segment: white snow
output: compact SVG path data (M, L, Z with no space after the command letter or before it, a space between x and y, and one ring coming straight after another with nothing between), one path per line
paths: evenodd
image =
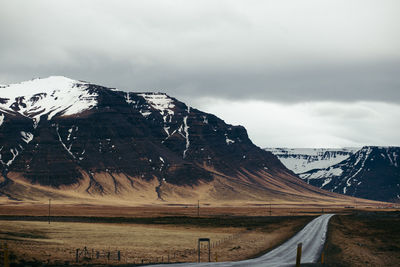
M326 185L330 183L332 180L332 178L329 178L325 179L325 180L321 186L322 189L325 185Z
M60 76L52 76L44 79L36 79L16 84L8 85L0 88L0 94L2 98L8 99L7 103L0 105L0 109L9 112L15 112L11 107L12 103L19 108L18 113L33 120L36 127L39 122L41 115L47 114L48 121L57 114L64 116L76 114L93 107L97 104L97 94L91 94L86 90L89 84Z
M12 154L12 158L6 163L2 160L2 156L0 153L0 162L3 166L4 165L10 166L18 155L19 155L19 151L15 148L11 148L13 149L10 149L10 153ZM0 151L2 151L3 147L1 147ZM19 147L22 149L24 148Z
M175 107L174 100L165 94L163 93L140 93L139 96L143 97L150 106L155 109L159 111L159 112L163 118L163 122L164 124L163 128L168 138L170 135L169 131L170 127L170 126L167 125L168 121L170 123L174 114L174 112L173 108ZM146 110L148 111L140 111L143 116L146 117L150 115L152 111ZM127 93L127 102L130 101L129 96Z
M230 140L227 136L226 138L226 144L229 145L235 143L235 141L231 139Z
M225 136L226 140L225 140L227 145L229 145L235 143L235 141L231 139L230 140L225 132Z
M7 166L10 166L15 159L19 154L18 150L16 149L10 149L11 154L13 155L12 159L11 159L7 162Z
M130 99L130 97L129 92L126 92L126 94L125 98L127 103L130 104L135 104L135 101Z
M169 126L167 127L163 127L163 128L169 138L170 135L169 132L170 127Z
M3 124L4 118L5 117L4 114L0 114L0 126Z
M269 151L276 155L285 166L297 174L303 173L315 169L322 169L327 168L336 164L348 158L357 151L361 148L343 148L339 149L327 148L329 149L323 148L265 148L266 151Z
M21 131L20 133L22 137L22 139L25 143L29 144L28 143L33 140L33 134L29 132L27 132Z
M60 142L66 151L75 159L76 159L76 158L71 151L72 144L71 143L69 147L68 148L62 140L61 135L60 137L58 125L56 125L56 131Z
M358 156L355 164L353 165L354 167L362 160L361 166L358 169L348 180L348 181L353 178L359 173L362 171L368 158L369 158L370 153L372 152L372 148L370 147L368 147L363 149L358 152Z
M299 176L303 179L315 179L328 178L334 176L340 176L343 172L344 171L340 168L329 167L328 169L322 169L317 171L310 174L310 173L299 174Z
M144 111L140 110L139 112L143 115L142 116L146 117L150 115L151 113L151 111Z
M385 149L386 151L386 155L382 153L379 154L382 156L385 160L387 155L388 160L390 161L390 165L397 167L398 167L397 160L398 156L396 152L395 151L391 152L390 151L390 147L385 147L387 148L382 148L380 149Z
M174 113L173 109L175 106L173 99L172 99L165 94L161 93L142 93L138 95L144 98L148 104L152 106L154 109L158 110L163 117L165 122L167 120L166 116L170 115L174 115Z
M187 122L188 116L190 112L190 108L188 105L187 112L188 115L183 118L183 124L184 122L183 131L185 132L185 136L186 142L185 149L183 153L183 158L185 158L190 145L189 136L189 127Z

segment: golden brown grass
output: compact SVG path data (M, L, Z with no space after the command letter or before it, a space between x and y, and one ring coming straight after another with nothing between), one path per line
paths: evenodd
M34 260L42 262L59 263L74 262L76 249L87 247L90 253L92 249L100 252L102 256L99 260L95 259L86 262L107 263L105 253L109 251L113 252L112 259L109 263L116 263L116 251L121 250L121 263L141 263L142 259L146 262L155 261L161 262L161 260L175 262L192 262L197 260L196 247L198 237L208 237L215 246L216 242L221 243L211 249L213 262L217 256L219 261L246 259L262 251L268 250L287 239L308 222L312 218L294 218L263 228L250 229L243 227L208 227L169 225L106 224L100 223L77 223L53 222L49 224L45 222L10 221L0 221L0 239L7 242L10 249L19 261L23 260L27 261ZM207 260L206 249L201 252L203 261Z
M356 267L373 266L400 266L400 212L394 212L389 213L381 212L377 213L365 212L361 212L353 215L341 216L334 216L331 220L328 232L328 237L326 251L326 261L329 266L352 266Z

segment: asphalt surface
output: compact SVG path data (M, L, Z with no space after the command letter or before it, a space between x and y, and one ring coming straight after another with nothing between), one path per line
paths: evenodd
M318 217L313 220L294 236L285 243L260 257L253 259L235 262L222 262L200 263L186 263L162 265L150 265L153 266L169 266L167 267L197 266L201 267L208 266L216 266L220 267L235 266L269 267L280 266L294 266L296 262L297 248L298 243L302 243L302 252L301 263L315 263L319 260L325 242L328 223L333 214L326 214Z

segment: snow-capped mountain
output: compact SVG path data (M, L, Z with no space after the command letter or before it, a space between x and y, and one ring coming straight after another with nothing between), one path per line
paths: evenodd
M251 142L244 127L229 125L215 116L195 109L163 93L141 93L125 92L63 77L50 77L0 87L0 166L2 173L0 180L0 196L15 200L77 197L112 196L129 201L140 201L147 204L156 201L175 201L205 199L212 201L271 200L310 201L333 199L340 201L338 195L315 188L299 180L271 153L260 149Z
M267 148L266 150L271 152L276 155L287 168L291 170L307 183L325 190L342 194L363 198L382 201L400 202L400 178L399 163L400 147L375 147L371 146L360 148L326 149L322 148L315 149L311 148L292 149L282 148Z
M361 149L347 159L339 163L326 168L316 169L299 174L300 177L308 183L326 190L353 196L375 200L400 202L400 147L378 147L368 146Z
M348 158L361 148L343 148L339 149L327 148L265 148L266 151L269 151L279 158L279 159L286 167L294 172L294 173L299 174L315 169L319 169L326 168L330 166L334 165Z
M16 84L6 85L0 86L0 110L8 114L18 113L25 117L32 118L35 128L44 114L47 120L51 120L54 116L58 114L66 116L76 114L88 109L93 108L97 103L97 95L93 90L88 90L88 84L83 82L71 80L65 77L60 77L55 76L45 79L36 79Z

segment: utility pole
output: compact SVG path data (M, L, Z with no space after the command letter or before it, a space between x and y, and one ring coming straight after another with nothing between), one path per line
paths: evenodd
M198 199L197 213L198 218L199 216L200 208L199 201Z
M270 202L270 211L269 212L271 217L272 215L272 204Z
M50 225L50 211L51 199L49 199L48 213L48 222Z

